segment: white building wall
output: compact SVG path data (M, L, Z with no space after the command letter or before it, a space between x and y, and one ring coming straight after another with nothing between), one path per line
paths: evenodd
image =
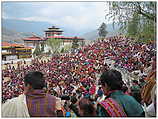
M11 56L6 56L6 61L11 60L17 60L18 59L17 55L9 55Z
M64 45L72 45L72 43L70 42L64 42Z
M0 51L3 53L7 53L9 51L5 50Z
M25 46L34 48L37 47L32 44L34 43L29 43L25 42L24 44Z

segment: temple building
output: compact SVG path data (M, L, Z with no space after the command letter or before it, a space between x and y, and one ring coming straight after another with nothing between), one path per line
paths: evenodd
M74 40L77 40L81 46L83 46L85 41L84 40L83 38L77 37L72 37L58 36L50 36L48 37L47 36L47 40L49 38L56 39L61 39L62 41L62 45L72 45L72 42L74 42Z
M41 49L44 44L44 51L45 53L50 51L51 47L50 49L50 45L49 47L46 42L48 39L52 39L52 40L54 39L61 40L61 42L59 48L60 49L65 48L63 47L67 47L71 48L72 47L72 43L78 41L76 42L80 45L78 46L83 46L85 41L83 38L75 37L67 37L62 35L63 31L61 29L54 26L51 27L44 31L45 33L45 37L43 38L38 36L34 34L33 36L24 38L23 41L24 39L24 45L28 47L32 47L33 48L32 51L33 53L35 49L38 44Z
M62 32L64 31L60 30L61 29L54 26L53 26L49 28L47 28L49 29L45 31L45 37L48 38L51 36L57 36L62 35Z
M34 48L38 45L45 42L47 40L45 39L35 35L32 35L34 36L24 38L23 41L24 39L24 44L25 46Z
M53 26L49 28L45 31L45 38L48 39L57 39L61 40L62 44L61 42L61 47L64 47L66 45L72 46L72 44L75 40L80 44L78 45L83 46L85 41L85 39L77 37L70 37L62 36L63 31L61 30L59 30L61 29L54 26Z
M25 47L25 46L21 44L11 43L6 42L2 42L2 52L1 50L2 54L2 60L6 61L10 60L14 60L24 58L31 58L32 56L32 48L30 47Z
M73 42L77 42L79 46L83 46L85 41L83 38L77 37L70 37L62 36L63 31L58 28L54 26L51 26L53 27L47 29L45 32L45 37L43 38L38 36L34 34L33 35L29 37L23 38L24 44L13 44L6 42L2 42L2 60L8 61L9 60L14 60L22 58L31 58L34 51L37 45L38 46L41 48L44 46L44 51L45 53L49 52L50 48L50 46L48 46L46 42L48 39L52 39L61 40L59 48L60 50L64 48L64 51L68 46L68 49L72 47Z

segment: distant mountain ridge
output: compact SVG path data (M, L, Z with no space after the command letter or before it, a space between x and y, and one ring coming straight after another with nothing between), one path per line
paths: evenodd
M98 34L98 30L94 30L92 31L91 31L80 36L81 37L87 40L88 40L92 41L97 39L99 36ZM112 24L107 24L107 29L105 29L109 32L108 33L106 37L108 37L116 35L120 33L119 30L119 26L117 25L115 25L114 29Z
M23 42L22 38L27 37L32 35L32 33L36 34L42 37L44 37L44 31L48 28L52 26L52 24L45 22L36 22L20 20L4 19L2 19L2 41L14 42L19 43L23 43ZM96 29L92 30L91 30L88 32L79 36L80 37L84 38L85 40L92 41L99 37L98 34L98 30L94 30ZM107 24L107 29L108 33L107 36L111 36L118 33L118 25L115 26L115 28L114 30L112 24ZM71 36L73 37L75 33L73 33L71 29L67 28L63 28L61 25L61 28L64 32L63 35L65 35L65 32ZM58 26L59 27L60 29L60 26Z
M81 37L87 40L91 40L89 41L94 40L99 37L98 32L97 30L92 30L94 31L91 31L80 36Z
M43 36L44 36L44 31L48 29L47 28L51 27L52 26L54 25L47 22L43 22L27 21L23 20L7 19L2 19L2 27L8 29L15 30L17 32L26 32L26 33L28 32L32 32L38 35ZM66 29L66 32L70 32L70 33L73 31L70 31L66 28L63 29L62 26L56 26L58 27L65 31Z
M2 27L2 42L16 43L20 43L23 44L24 43L22 39L25 37L31 36L33 34L31 33L19 32L12 30Z

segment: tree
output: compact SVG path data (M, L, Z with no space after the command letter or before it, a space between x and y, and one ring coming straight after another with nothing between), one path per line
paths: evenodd
M60 47L62 40L61 39L49 38L46 42L47 45L51 48L51 52L54 54L58 53L58 51Z
M136 14L135 13L132 19L128 21L127 30L127 35L130 36L135 37L139 31L139 25L138 27L139 23L139 16Z
M61 53L64 53L64 48L62 48L61 51Z
M41 54L41 50L39 44L37 44L35 49L33 53L33 56L37 56Z
M74 39L72 43L72 48L75 49L79 47L78 40L76 39Z
M45 43L43 41L41 44L41 52L44 52Z
M152 1L134 2L128 2L122 1L124 2L118 1L112 1L107 3L109 3L109 13L105 15L106 17L106 19L112 19L114 24L118 23L120 26L120 30L132 37L134 36L140 39L144 38L145 39L156 39L156 2Z
M98 33L100 37L105 38L108 32L106 30L106 24L103 22L99 28L98 30L99 32Z

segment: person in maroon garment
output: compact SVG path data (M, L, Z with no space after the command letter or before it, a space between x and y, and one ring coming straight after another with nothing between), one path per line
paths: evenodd
M24 78L25 87L24 92L26 96L26 100L29 113L30 117L55 117L56 115L56 98L53 96L49 94L46 94L46 91L44 90L45 84L45 80L42 73L37 71L33 72L29 72Z

